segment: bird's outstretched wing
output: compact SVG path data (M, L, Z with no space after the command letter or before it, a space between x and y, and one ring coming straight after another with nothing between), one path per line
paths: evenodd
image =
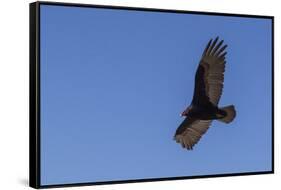
M211 124L212 120L197 120L193 118L187 117L180 125L177 130L174 136L174 140L176 140L176 142L181 144L183 148L187 148L188 150L193 149L193 147L200 139L203 134L207 131Z
M223 45L223 39L218 44L218 36L214 41L210 40L207 45L204 51L199 65L196 72L195 81L195 86L193 98L192 103L196 105L205 106L211 103L216 106L217 106L221 96L223 87L225 64L226 63L225 56L227 52L225 50L228 45Z

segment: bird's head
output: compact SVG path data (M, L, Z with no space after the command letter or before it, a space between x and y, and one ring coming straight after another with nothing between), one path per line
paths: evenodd
M189 113L191 109L191 106L190 106L184 110L180 115L182 117L186 116L185 117L189 114Z

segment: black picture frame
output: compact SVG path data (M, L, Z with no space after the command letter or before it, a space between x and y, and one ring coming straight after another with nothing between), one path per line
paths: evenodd
M246 175L269 174L274 174L274 17L272 16L237 14L222 13L179 10L175 10L133 7L101 5L83 4L70 3L50 2L40 1L38 2L30 3L29 12L30 17L29 21L30 57L30 80L29 99L30 103L29 122L30 123L29 130L29 187L38 188L66 187L92 185L114 184L157 181L176 180L217 177L238 176ZM84 183L58 184L59 185L41 185L40 180L40 107L40 26L40 5L53 5L60 6L79 7L111 9L140 11L159 12L179 13L184 14L209 15L239 17L254 18L261 18L270 19L272 23L272 52L271 56L272 62L272 68L271 72L272 76L271 82L272 96L272 145L272 166L271 171L266 171L250 172L208 175L188 176L174 177L145 179L127 180L117 181L107 181Z

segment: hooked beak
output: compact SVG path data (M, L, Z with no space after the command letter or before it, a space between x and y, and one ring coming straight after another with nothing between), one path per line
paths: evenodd
M183 111L180 115L182 117L186 117L188 114L190 109L188 107L187 109Z

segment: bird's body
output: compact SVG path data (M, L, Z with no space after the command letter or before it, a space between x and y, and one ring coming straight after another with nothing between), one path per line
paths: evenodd
M214 106L202 107L196 106L192 106L192 110L191 108L187 116L202 120L210 120L219 119L223 118L226 114L224 111L219 109L218 107Z
M195 85L193 99L190 105L181 115L186 117L184 121L180 125L176 131L174 138L179 143L185 148L192 149L194 145L198 142L203 134L207 131L213 120L217 120L221 121L225 123L229 123L235 118L236 114L234 106L232 105L224 107L219 107L218 104L222 93L225 67L226 60L225 59L226 52L224 51L228 45L220 46L223 44L223 40L217 44L218 36L214 41L210 40L205 49L196 72L195 81Z

